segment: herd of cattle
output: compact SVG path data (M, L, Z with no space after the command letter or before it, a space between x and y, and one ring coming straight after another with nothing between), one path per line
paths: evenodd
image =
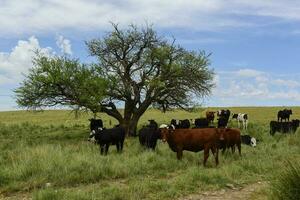
M258 140L248 135L241 135L240 129L240 124L242 124L243 129L247 130L248 120L248 115L243 113L234 114L229 110L220 110L216 112L208 111L206 113L206 118L188 119L180 120L172 119L169 125L163 124L159 126L155 120L149 120L149 124L143 127L139 131L139 141L142 146L155 150L158 139L168 143L171 150L177 153L177 159L181 160L183 150L195 152L204 150L204 159L203 164L205 165L210 151L212 152L215 158L216 165L218 165L218 154L219 148L224 153L226 149L231 149L234 154L236 146L240 155L241 155L241 143L255 147ZM100 145L101 154L107 154L110 145L116 145L117 151L120 152L122 151L125 138L125 130L123 127L119 126L109 129L103 128L103 123L101 119L90 119L90 132L89 140L94 142ZM278 112L278 121L270 121L270 133L272 136L276 132L295 132L299 125L299 120L288 121L293 111L285 109ZM228 128L227 125L230 119L230 116L237 121L238 128ZM217 121L217 127L214 127L213 123L215 118L215 113L218 118Z

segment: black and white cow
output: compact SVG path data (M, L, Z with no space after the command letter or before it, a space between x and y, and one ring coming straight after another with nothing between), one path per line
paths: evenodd
M123 148L123 144L125 139L125 130L123 127L119 126L120 127L117 127L109 129L105 129L99 128L98 130L94 130L91 132L88 140L91 141L96 141L96 143L100 145L100 149L101 155L104 154L106 155L108 152L109 146L112 145L116 145L117 150L118 152L122 152Z
M243 113L239 113L237 114L233 114L233 117L232 118L237 120L238 124L238 128L240 128L240 123L242 123L243 127L243 129L247 129L248 123L248 114Z
M95 131L99 129L99 128L103 128L103 121L101 119L97 119L91 118L93 119L89 119L90 123L90 131L96 130Z
M249 146L255 147L257 145L257 141L256 138L252 137L249 135L241 135L241 140L242 144L251 145Z
M217 113L218 118L219 116L218 121L218 127L222 128L227 127L228 122L230 117L231 111L227 109L228 110L221 109L223 110L218 110Z

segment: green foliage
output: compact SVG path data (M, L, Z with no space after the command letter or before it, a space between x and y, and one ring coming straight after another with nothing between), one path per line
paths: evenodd
M103 78L99 77L94 68L81 64L76 60L70 59L66 57L46 57L41 54L37 53L33 63L35 67L30 70L26 78L23 82L21 87L15 90L18 106L36 109L45 106L52 106L61 105L72 106L77 109L82 108L87 108L92 111L95 111L99 105L99 101L105 97L105 88L108 82Z

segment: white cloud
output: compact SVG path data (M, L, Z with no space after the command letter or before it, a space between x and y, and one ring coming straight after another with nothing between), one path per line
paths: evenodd
M292 0L280 1L265 1L255 0L251 1L235 0L230 0L226 1L220 0L163 0L152 0L154 1L142 0L110 1L100 0L96 1L92 0L30 0L24 1L14 0L0 1L0 34L5 35L25 33L30 34L34 34L42 32L47 33L54 31L67 29L82 30L103 30L109 27L108 21L118 22L124 25L131 23L143 24L146 21L160 27L174 27L178 28L182 27L200 30L215 30L231 27L264 25L264 19L262 23L242 16L254 16L263 18L268 17L272 17L268 23L278 20L300 20L300 2Z
M19 81L23 78L22 74L27 72L29 68L33 67L32 60L33 56L35 55L35 51L38 50L42 53L46 55L50 55L54 53L53 52L52 49L48 47L44 48L41 47L37 38L33 36L32 36L27 40L19 40L17 45L13 48L11 52L0 52L0 84L10 84L15 83Z
M261 74L265 74L262 72L257 70L251 69L241 69L237 71L236 74L237 75L243 77L257 77L263 75Z
M300 82L293 80L276 79L275 79L273 82L274 85L283 86L290 88L295 88L300 87Z
M67 54L72 55L71 45L70 40L67 39L60 35L58 36L57 36L56 40L56 44L60 49L63 54Z
M238 69L240 70L234 71L221 72L217 73L218 77L217 86L213 91L213 98L218 99L222 99L222 102L225 102L229 105L239 106L242 105L265 105L271 102L286 102L293 103L298 105L300 102L300 83L297 79L293 79L289 76L278 78L280 75L273 74L253 69Z

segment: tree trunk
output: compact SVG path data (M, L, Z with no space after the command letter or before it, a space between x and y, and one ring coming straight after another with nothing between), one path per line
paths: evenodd
M131 119L127 120L123 120L123 122L121 122L121 124L125 129L127 137L128 136L137 136L136 131L137 129L138 119Z

